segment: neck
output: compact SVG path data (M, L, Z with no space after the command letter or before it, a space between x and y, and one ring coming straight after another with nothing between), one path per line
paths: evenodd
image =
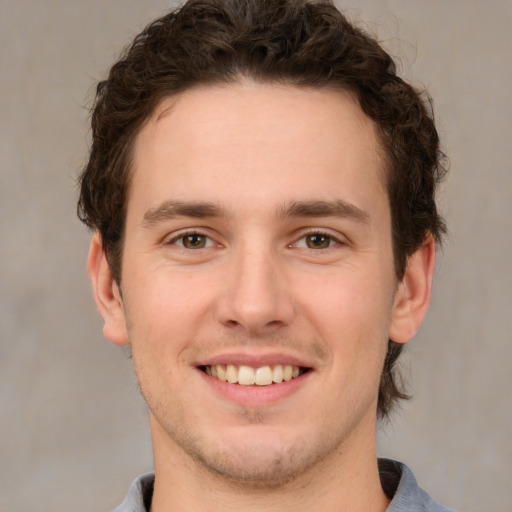
M315 509L324 512L344 511L357 512L384 512L390 503L382 489L378 470L376 452L376 432L365 432L363 436L364 442L359 444L356 439L347 439L344 444L309 470L290 481L274 486L260 486L228 480L208 470L199 462L194 460L172 441L152 417L151 426L154 450L155 470L155 484L151 512L164 512L175 510L223 512L227 509L243 512L310 512Z

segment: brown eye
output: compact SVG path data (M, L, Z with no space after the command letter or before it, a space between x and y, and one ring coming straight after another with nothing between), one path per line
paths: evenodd
M183 246L188 249L200 249L205 247L207 242L207 237L199 234L189 234L191 235L186 235L181 238Z
M305 236L306 246L311 249L323 249L327 248L331 245L332 239L328 236L322 234L317 233Z

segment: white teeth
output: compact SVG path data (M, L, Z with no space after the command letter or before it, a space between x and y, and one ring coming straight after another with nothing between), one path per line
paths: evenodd
M262 386L263 385L268 385L272 384L273 378L272 371L270 367L268 366L263 366L265 367L261 367L256 370L255 380L255 384Z
M227 381L226 371L222 365L218 365L216 366L217 374L217 378L222 381L225 382Z
M276 365L273 370L273 382L278 383L282 382L283 380L283 369L282 365Z
M236 383L238 380L238 373L236 367L233 365L227 365L226 376L226 378L227 382L232 383Z
M239 367L238 376L238 383L242 385L253 385L255 382L255 373L253 368L246 366L241 366Z
M237 366L229 364L227 365L221 365L205 366L205 373L208 375L218 379L223 382L248 386L254 385L263 386L271 385L273 383L280 383L291 380L298 377L300 373L300 367L289 365L276 365L272 367L268 365L256 368L244 365Z

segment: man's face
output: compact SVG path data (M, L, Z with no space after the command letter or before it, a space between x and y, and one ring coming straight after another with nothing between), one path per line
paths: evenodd
M232 86L196 88L164 101L137 137L134 152L134 173L128 203L121 287L126 332L119 326L116 340L130 340L138 381L150 410L155 451L193 459L199 465L229 478L254 482L281 482L341 454L373 442L379 381L395 311L397 283L394 274L390 216L382 159L374 125L348 93L247 83Z

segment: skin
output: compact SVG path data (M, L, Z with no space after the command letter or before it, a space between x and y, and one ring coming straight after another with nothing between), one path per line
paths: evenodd
M435 249L430 237L410 259L402 281L396 281L392 252L390 211L384 181L383 158L374 125L349 93L243 82L228 86L196 88L162 102L137 137L134 152L133 180L128 201L121 290L113 280L98 234L93 238L88 263L97 304L105 322L104 335L115 344L131 344L136 375L149 408L156 476L152 510L273 510L385 510L389 502L380 487L376 457L376 416L378 385L389 338L404 344L415 335L429 304ZM253 364L291 360L311 370L288 386L251 387L223 384L202 372L198 366L221 360Z

